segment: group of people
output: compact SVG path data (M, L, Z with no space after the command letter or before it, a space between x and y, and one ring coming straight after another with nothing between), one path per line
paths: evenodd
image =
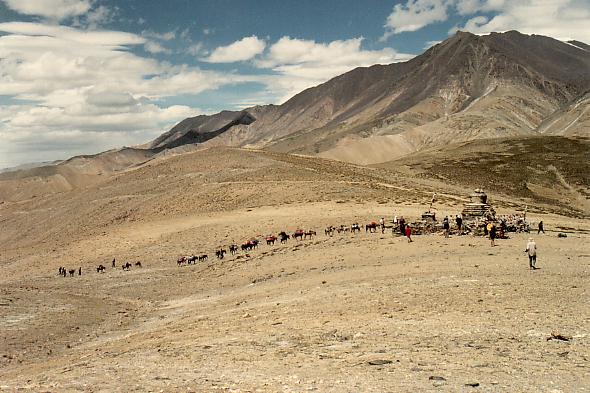
M445 216L445 217L442 224L445 238L449 238L450 232L450 221L448 216ZM463 224L463 220L461 216L460 215L456 215L455 220L458 231L460 235L462 232Z
M411 225L407 224L403 216L398 219L398 215L395 215L393 221L393 230L395 233L395 229L398 228L399 232L402 236L406 236L409 243L413 241L411 237L412 231ZM385 220L382 216L379 221L382 233L385 233Z
M498 238L500 230L500 237L504 237L505 228L504 228L507 218L524 220L524 218L519 215L513 215L509 217L503 217L500 228L498 228L494 222L490 221L484 227L484 235L489 236L491 247L495 246L495 240ZM537 246L533 238L529 238L525 251L529 258L529 269L534 270L538 269L536 266ZM408 242L412 242L411 235L412 231L410 226L406 224L403 216L398 219L397 215L393 219L394 228L398 225L401 234L407 236ZM451 226L449 217L445 216L442 223L445 238L449 238ZM462 234L463 220L461 215L456 215L455 220L458 232ZM545 234L543 221L538 222L538 234L542 233ZM384 233L385 225L384 218L380 218L380 222L382 233Z

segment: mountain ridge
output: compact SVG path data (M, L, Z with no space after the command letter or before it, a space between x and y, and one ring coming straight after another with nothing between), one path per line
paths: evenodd
M333 78L323 84L306 89L281 105L253 107L244 110L257 120L248 124L236 124L217 136L204 142L204 146L226 145L250 147L314 155L318 154L329 158L351 160L337 151L343 144L363 144L365 138L375 136L380 145L382 139L393 143L391 150L398 150L399 156L439 143L481 137L504 137L508 135L534 135L542 120L579 98L590 86L590 56L584 49L547 37L510 32L481 36L460 32L407 62L358 68ZM512 105L524 112L491 120L477 112L474 119L465 118L461 111L472 111L494 97L501 102L505 113ZM479 135L457 135L453 130L471 128L472 122L489 123ZM437 121L449 137L445 140L428 129L427 124ZM457 117L451 124L444 124L449 116ZM513 86L518 92L510 91Z
M215 146L243 147L316 156L365 165L391 161L413 153L467 140L545 135L584 136L590 134L590 53L581 42L567 43L547 37L511 31L480 36L462 31L406 62L357 68L297 94L281 105L256 106L239 111L224 111L211 115L201 115L185 119L149 143L133 148L116 149L94 155L74 157L55 165L53 170L35 168L3 173L0 180L9 181L25 178L45 178L59 175L60 190L70 189L87 183L80 176L97 179L102 176L128 169L165 155Z

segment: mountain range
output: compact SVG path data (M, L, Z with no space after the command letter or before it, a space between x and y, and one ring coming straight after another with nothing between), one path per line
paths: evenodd
M407 62L358 68L302 92L281 105L258 106L237 112L226 111L210 116L202 116L186 119L151 143L151 148L174 147L187 143L197 143L203 146L221 145L258 148L290 153L314 155L362 164L372 164L386 161L424 149L466 140L543 134L588 135L590 128L589 100L590 82L590 52L587 45L579 42L566 43L547 37L510 31L482 36L461 32Z
M97 181L107 175L132 168L148 161L183 152L218 146L262 149L273 152L310 155L364 165L384 163L466 141L533 137L556 135L569 138L590 136L590 46L577 41L563 42L552 38L510 31L482 36L460 32L406 62L357 68L317 86L305 90L280 105L257 106L239 111L225 111L212 115L202 115L186 119L152 141L138 147L118 149L92 155L74 157L55 165L0 173L0 198L30 195L30 182L36 183L35 192L58 192L72 189ZM454 154L446 148L443 154Z

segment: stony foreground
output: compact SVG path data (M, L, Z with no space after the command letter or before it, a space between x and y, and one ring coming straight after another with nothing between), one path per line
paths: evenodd
M589 303L590 249L588 221L541 215L549 232L537 237L540 270L530 271L523 249L529 235L517 234L493 248L486 239L468 236L417 236L412 243L390 233L324 236L324 226L374 219L392 212L392 206L325 202L196 215L147 223L130 223L55 251L60 257L30 254L20 262L3 265L0 281L0 389L7 391L192 391L275 392L496 391L565 392L590 390L590 311ZM262 245L259 250L218 261L214 257L214 248L254 236L302 226L318 230L316 239L273 246ZM210 261L193 266L176 267L178 254L208 252ZM109 266L113 255L119 260L142 261L143 267L126 272ZM83 266L83 276L57 277L58 266ZM395 212L416 217L423 207L397 206ZM101 262L109 268L103 275L92 270ZM569 341L547 339L552 333L564 335ZM456 208L438 207L441 214L454 213ZM568 228L568 238L556 238L562 228Z

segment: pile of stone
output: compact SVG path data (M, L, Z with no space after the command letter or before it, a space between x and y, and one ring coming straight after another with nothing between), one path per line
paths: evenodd
M504 233L511 232L529 232L530 228L524 214L517 214L497 216L492 206L488 202L487 194L481 189L476 189L470 196L470 202L466 204L462 212L463 221L463 225L466 232L470 232L475 235L483 235L487 234L487 225L492 222L498 229L498 235L500 238L505 237Z

